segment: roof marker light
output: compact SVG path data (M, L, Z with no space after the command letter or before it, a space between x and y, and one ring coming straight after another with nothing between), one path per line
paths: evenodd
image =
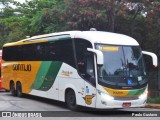
M90 28L90 31L97 31L97 29L95 28Z

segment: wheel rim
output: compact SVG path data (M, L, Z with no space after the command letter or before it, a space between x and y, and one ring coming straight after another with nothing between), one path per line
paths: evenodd
M18 83L17 88L17 95L20 96L21 96L22 90L21 92L21 87Z
M73 106L75 105L75 96L72 94L71 94L70 98L69 102L70 100L70 105Z
M12 83L10 88L10 92L13 93L15 91L14 84Z
M74 93L69 93L67 97L67 99L68 97L67 102L70 107L74 107L76 104L76 99Z

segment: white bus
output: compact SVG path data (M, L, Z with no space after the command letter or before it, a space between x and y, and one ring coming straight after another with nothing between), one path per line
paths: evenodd
M147 99L147 87L148 89L145 66L143 58L143 54L150 55L153 60L153 65L157 67L157 56L153 53L142 51L137 41L129 36L114 33L97 31L69 31L67 32L54 33L36 36L12 43L5 44L3 47L2 76L3 87L11 91L12 95L22 96L22 93L43 97L66 102L67 106L72 110L76 109L78 105L94 108L106 109L107 108L144 107Z

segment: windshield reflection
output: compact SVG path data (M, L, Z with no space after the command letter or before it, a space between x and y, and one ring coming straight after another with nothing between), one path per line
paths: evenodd
M96 48L102 51L104 56L104 62L103 66L99 67L98 68L98 76L100 81L107 84L122 86L135 86L140 85L146 83L146 73L143 59L140 47L138 46L119 46L103 45L100 44L96 45Z

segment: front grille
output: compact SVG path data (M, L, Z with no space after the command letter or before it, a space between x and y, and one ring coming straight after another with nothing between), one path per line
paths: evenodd
M126 101L133 100L137 100L139 98L137 97L114 97L114 100Z

